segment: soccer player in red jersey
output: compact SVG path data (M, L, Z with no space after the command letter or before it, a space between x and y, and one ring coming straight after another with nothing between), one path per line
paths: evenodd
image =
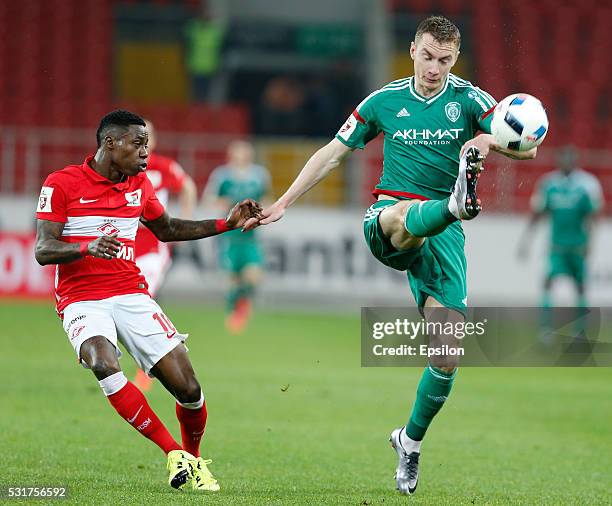
M190 482L195 490L219 490L219 485L206 466L211 462L200 457L199 448L207 417L204 397L183 343L187 336L179 332L149 294L147 284L134 261L134 242L139 222L143 222L162 242L200 239L241 227L249 217L260 217L261 207L253 200L245 200L233 207L225 220L192 221L170 217L160 203L145 172L148 156L148 136L144 120L129 111L117 110L103 117L97 132L98 149L94 156L88 156L82 165L71 165L48 176L41 190L37 211L37 235L35 255L40 265L57 264L56 281L57 310L63 321L64 328L80 362L94 373L104 393L117 412L141 434L154 442L168 455L169 485L180 489ZM142 392L124 376L118 361L120 355L117 340L121 342L143 370L154 375L176 399L176 413L181 427L182 445L177 443L151 408Z
M154 152L157 138L152 121L145 120L148 134L148 140L149 156L147 162L146 174L152 185L158 199L167 208L170 194L177 195L181 218L191 219L197 202L197 192L195 184L192 179L175 160L158 154ZM138 228L135 247L136 263L147 282L150 295L155 298L171 265L171 251L169 245L159 240L151 230L141 223ZM138 369L134 381L135 385L143 391L151 390L152 380L142 369Z

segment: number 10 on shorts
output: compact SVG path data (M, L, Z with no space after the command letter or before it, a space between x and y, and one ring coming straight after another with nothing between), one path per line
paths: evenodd
M157 321L164 331L169 339L173 337L177 332L176 328L174 327L172 323L167 316L163 313L154 313L152 316L153 319Z

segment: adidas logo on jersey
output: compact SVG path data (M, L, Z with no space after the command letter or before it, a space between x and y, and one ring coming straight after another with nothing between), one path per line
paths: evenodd
M405 109L407 108L402 108L396 115L396 117L400 118L401 117L409 117L410 115L410 113Z
M376 219L380 213L381 213L384 208L382 207L376 208L372 205L366 212L364 218L364 222L370 221Z

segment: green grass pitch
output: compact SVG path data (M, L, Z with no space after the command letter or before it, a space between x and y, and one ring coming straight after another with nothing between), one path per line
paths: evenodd
M612 451L612 369L515 369L461 368L448 402L431 426L423 447L420 485L416 495L408 499L395 492L393 476L396 458L387 441L390 431L407 419L421 370L392 368L366 369L360 367L359 316L257 312L248 333L235 338L224 331L221 310L169 305L165 309L179 330L189 332L190 355L207 397L209 420L203 444L205 456L214 459L211 469L221 484L222 492L202 498L198 493L173 491L166 483L165 458L159 449L139 435L112 411L91 373L77 365L74 354L50 304L1 303L1 383L0 450L3 462L0 483L4 492L9 485L68 485L70 500L60 503L91 504L351 504L355 505L422 504L611 504ZM151 404L177 439L180 435L171 396L157 383L148 395ZM135 369L132 359L125 355L121 363L130 377Z

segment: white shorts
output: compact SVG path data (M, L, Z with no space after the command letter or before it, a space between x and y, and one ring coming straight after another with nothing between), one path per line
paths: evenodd
M152 252L136 258L136 263L147 282L149 293L154 297L157 293L163 282L171 263L169 248L165 247L161 247L166 245L160 245L160 248L159 252Z
M178 332L159 306L150 296L141 293L116 296L101 300L77 302L69 305L64 309L63 326L79 360L86 367L80 356L80 349L83 342L94 336L105 336L115 347L118 357L122 356L117 344L117 338L140 367L148 374L153 366L162 358L185 340L189 336Z

